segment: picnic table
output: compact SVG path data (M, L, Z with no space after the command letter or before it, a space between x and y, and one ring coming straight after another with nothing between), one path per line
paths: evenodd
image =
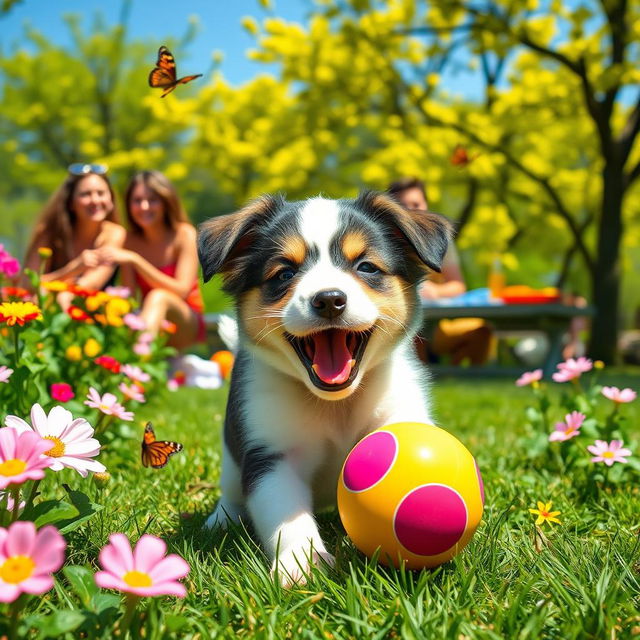
M560 303L542 304L491 304L467 306L455 305L436 305L423 301L424 324L421 334L428 338L435 328L438 320L461 318L482 318L492 325L496 331L509 331L542 332L547 335L549 342L549 349L542 366L544 377L550 377L561 359L563 337L568 330L571 320L575 317L593 315L592 307L579 307ZM456 375L518 375L524 371L525 367L511 368L503 366L486 365L465 367L430 364L430 369L436 373ZM205 315L209 347L215 350L227 348L220 339L217 331L220 314L210 313Z
M592 307L581 307L559 303L525 304L489 304L468 306L452 305L448 306L438 305L425 301L423 305L424 321L422 335L428 338L435 328L439 319L480 318L486 320L498 332L509 331L544 332L548 338L549 346L542 368L545 377L550 377L557 365L562 359L563 338L567 331L573 318L583 316L590 316L594 313ZM441 365L429 365L435 372L459 374L492 373L521 373L524 369L520 368L511 372L507 368L487 365L467 367L445 367Z

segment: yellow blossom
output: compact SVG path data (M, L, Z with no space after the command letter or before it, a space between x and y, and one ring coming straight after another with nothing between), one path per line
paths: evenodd
M41 309L38 306L30 302L5 302L0 305L0 322L5 322L10 326L17 324L21 326L30 321L42 319Z
M41 258L46 259L50 258L52 255L52 249L48 247L39 247L38 250L38 254Z
M96 357L101 351L102 347L98 341L93 338L89 338L84 345L84 353L87 357L92 358Z
M53 281L41 282L41 287L46 290L54 292L60 292L67 291L69 287L68 283L60 280L51 280Z
M551 511L552 502L544 503L538 500L537 505L538 509L529 509L529 512L538 516L535 525L539 525L546 523L544 522L561 524L560 520L556 517L562 512L558 511Z
M82 349L77 345L71 345L66 349L65 354L66 358L71 361L80 361L82 358Z

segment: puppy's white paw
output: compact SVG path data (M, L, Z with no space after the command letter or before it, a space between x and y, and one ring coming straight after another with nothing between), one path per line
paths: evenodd
M226 529L229 527L230 523L239 524L242 518L244 511L244 509L240 506L220 500L212 514L207 519L204 526L209 529L219 528Z
M334 566L335 558L331 554L324 550L319 551L311 550L309 546L305 545L282 550L272 567L272 575L277 574L279 580L282 586L286 588L291 588L295 586L302 586L306 584L310 572L313 567L321 568L327 565Z

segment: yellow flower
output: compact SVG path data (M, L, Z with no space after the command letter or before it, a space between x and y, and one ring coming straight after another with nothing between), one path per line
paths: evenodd
M558 511L551 511L552 502L544 503L538 500L537 505L538 509L529 509L529 512L539 516L534 524L539 525L546 523L544 522L561 524L560 520L556 517L562 512Z
M594 368L598 370L600 370L604 368L605 366L604 362L600 360L596 360L593 364Z
M86 303L85 301L87 311L94 312L106 302L110 300L111 296L101 291L99 291L94 294L86 298Z
M26 323L36 319L42 319L41 309L38 306L30 302L5 302L0 305L0 322L5 322L10 326L17 324L22 326Z
M101 352L102 348L99 342L93 338L89 338L84 345L84 353L87 357L91 358L95 357Z
M66 358L71 361L80 361L82 358L82 349L77 345L71 345L66 349L65 354Z
M52 249L48 247L39 247L37 251L39 256L44 259L50 258L52 255Z
M46 282L41 282L41 287L49 291L58 292L67 291L69 287L68 283L58 280L53 280Z

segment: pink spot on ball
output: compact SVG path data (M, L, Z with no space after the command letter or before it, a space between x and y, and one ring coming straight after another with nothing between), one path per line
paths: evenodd
M382 480L393 465L397 455L398 447L395 436L388 432L383 431L370 434L357 444L350 453L345 463L343 475L344 483L347 489L354 492L359 492L369 489Z
M485 496L483 480L481 474L477 461L476 462L474 458L474 462L477 474L479 485L481 496L483 507L485 503Z
M426 556L436 555L448 550L461 539L467 524L467 511L464 501L456 491L446 486L438 484L431 484L419 487L411 491L401 500L394 517L394 532L401 545L414 554Z

